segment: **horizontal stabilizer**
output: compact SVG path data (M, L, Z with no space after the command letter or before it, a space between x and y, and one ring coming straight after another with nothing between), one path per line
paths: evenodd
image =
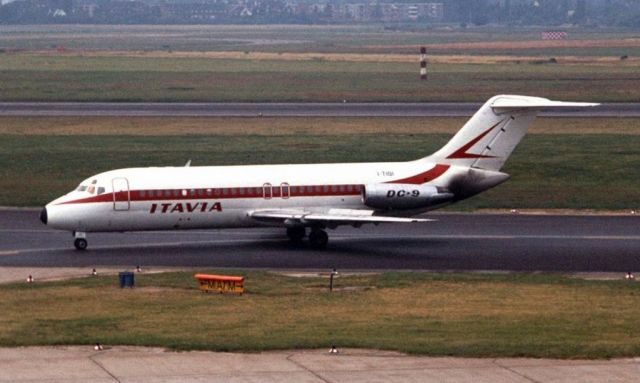
M574 102L555 101L544 98L535 97L515 96L504 95L493 98L494 99L490 106L497 112L526 109L534 109L538 110L547 109L574 108L591 107L599 105L598 103Z

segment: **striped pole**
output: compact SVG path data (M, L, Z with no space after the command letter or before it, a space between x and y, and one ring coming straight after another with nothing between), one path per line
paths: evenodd
M426 47L421 47L420 50L420 78L423 80L427 80L427 71L426 67L427 63L426 58Z

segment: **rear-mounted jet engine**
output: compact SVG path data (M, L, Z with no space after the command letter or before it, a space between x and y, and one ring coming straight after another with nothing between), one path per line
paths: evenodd
M389 210L416 209L432 206L447 202L453 199L453 194L441 188L431 185L399 184L373 184L364 186L363 195L363 201L365 205L372 208Z

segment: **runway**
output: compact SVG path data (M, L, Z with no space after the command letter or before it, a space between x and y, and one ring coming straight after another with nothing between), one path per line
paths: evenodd
M0 116L125 116L170 117L254 117L258 116L269 117L463 117L470 116L480 107L482 103L310 103L115 103L93 102L88 103L70 102L59 103L43 102L0 102ZM606 103L597 107L576 109L559 110L540 113L546 117L640 117L640 103Z
M437 222L372 226L366 225L359 229L344 227L329 232L330 242L327 250L317 251L303 245L296 246L289 243L282 229L276 228L124 233L88 233L89 249L83 253L74 250L70 233L50 230L38 221L38 211L0 211L0 266L31 267L147 266L204 267L228 267L285 269L420 270L489 270L567 272L617 272L640 271L640 216L556 216L480 214L432 214Z

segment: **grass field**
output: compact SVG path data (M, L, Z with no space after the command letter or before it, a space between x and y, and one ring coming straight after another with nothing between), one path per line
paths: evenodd
M196 165L386 161L410 160L426 156L442 146L461 125L464 119L384 119L334 118L330 119L242 118L163 119L71 118L0 118L0 206L39 206L70 190L86 177L115 168L141 166L182 166L189 158ZM637 119L539 119L503 169L514 176L507 183L453 207L457 209L498 208L557 208L580 209L637 209L640 198L640 179L636 176L640 155L640 131Z
M561 47L557 55L611 56L618 57L624 54L635 56L640 55L640 45L631 42L638 37L637 31L621 29L567 28L568 38L566 42L540 41L540 33L549 28L524 28L484 27L480 28L420 27L402 30L386 28L382 25L326 25L322 26L288 25L65 25L1 25L0 30L0 48L37 50L63 47L69 50L220 51L302 52L361 53L394 53L415 54L417 46L424 45L437 54L470 54L474 55L503 54L547 55L550 49ZM607 44L585 42L606 40Z
M419 354L491 357L606 358L640 356L640 334L637 319L640 314L640 284L623 281L589 281L550 275L389 273L378 275L341 277L336 280L334 293L327 293L327 278L312 277L296 278L262 272L244 271L248 292L241 297L198 293L192 273L138 274L136 289L118 289L116 276L95 277L62 282L0 285L0 301L4 302L0 315L0 346L82 344L119 344L222 351L254 351L278 349L328 348L332 344L342 347L385 349ZM240 272L225 270L227 274Z
M639 100L640 92L635 85L640 79L640 41L634 31L571 29L567 41L541 41L539 29L474 28L470 30L443 28L390 31L381 26L51 26L0 26L0 101L282 101L482 101L499 93L518 93L565 99L622 102ZM429 82L418 81L418 48L422 44L429 52ZM625 54L628 60L619 60Z
M465 117L427 118L419 117L285 117L264 117L260 118L228 117L211 118L205 117L18 117L0 117L0 134L19 135L49 135L58 136L81 135L122 135L145 136L206 135L237 136L258 135L262 136L315 135L418 134L455 134L469 118ZM572 134L640 135L640 121L635 118L541 118L536 119L529 130L529 134Z
M507 93L536 95L565 100L608 101L637 101L640 97L639 88L635 85L640 79L637 63L616 61L592 64L577 63L536 64L529 61L486 64L448 63L429 65L430 78L427 82L419 80L417 63L412 55L408 62L358 61L334 61L322 59L286 60L255 59L250 55L243 59L229 59L198 57L145 56L85 56L80 55L0 53L0 101L197 101L210 102L245 101L249 102L304 101L338 102L375 101L483 101L494 95Z

